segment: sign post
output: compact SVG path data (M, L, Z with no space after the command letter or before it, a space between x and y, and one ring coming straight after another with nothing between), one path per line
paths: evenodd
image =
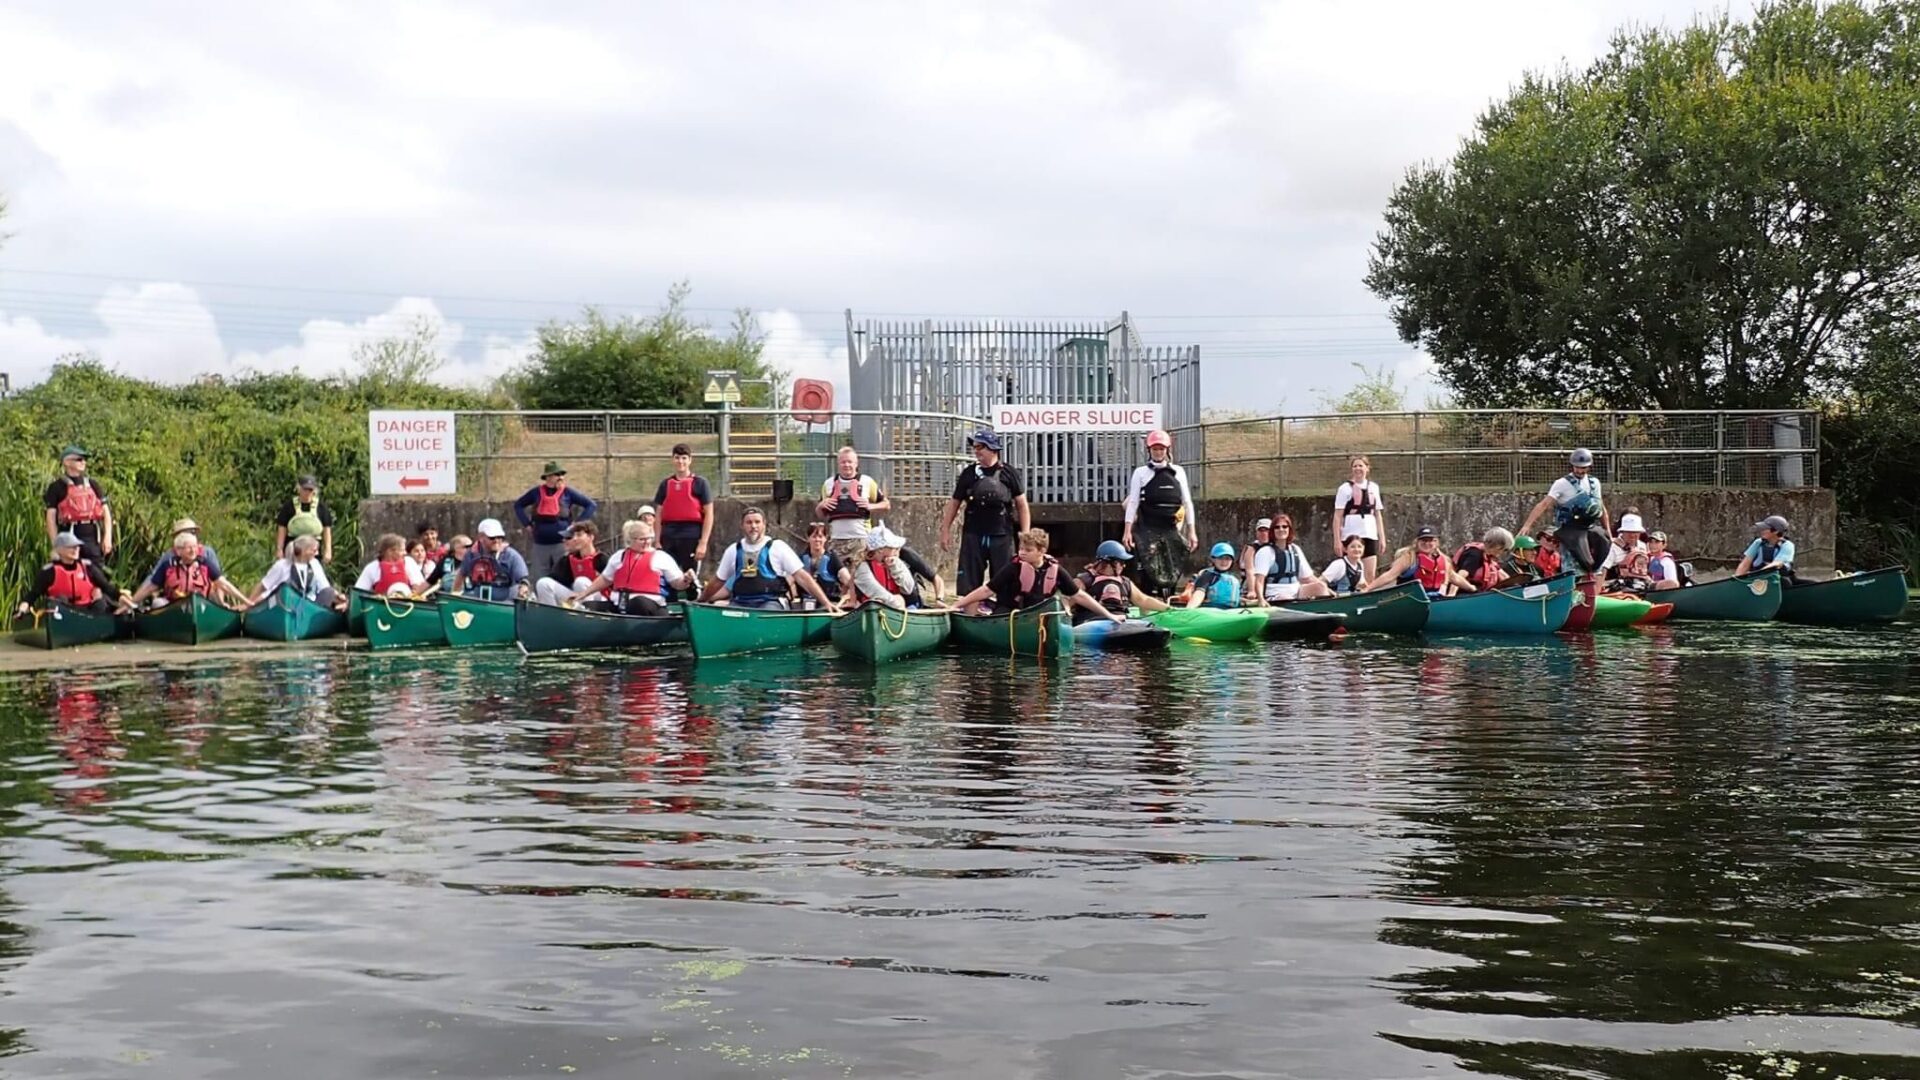
M369 411L369 432L370 494L381 495L448 495L457 493L457 466L455 436L455 414L451 411Z

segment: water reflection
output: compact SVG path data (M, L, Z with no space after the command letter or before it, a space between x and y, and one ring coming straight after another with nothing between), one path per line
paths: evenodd
M1911 630L1859 638L1770 628L1761 634L1685 630L1428 646L1355 639L1336 649L1180 644L1163 656L1085 654L1064 665L940 656L874 671L812 651L697 663L682 656L304 655L204 666L15 676L0 682L0 1050L20 1074L250 1075L300 1059L307 1075L1038 1076L1390 1076L1466 1070L1516 1076L1902 1075L1920 1059L1916 892L1920 892L1920 701Z

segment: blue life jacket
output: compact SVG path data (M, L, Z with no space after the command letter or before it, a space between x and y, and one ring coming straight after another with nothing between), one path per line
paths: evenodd
M1347 560L1342 556L1341 561L1346 564L1346 572L1344 576L1331 586L1336 595L1346 595L1355 591L1356 585L1364 571L1364 566Z
M1238 606L1240 595L1240 583L1231 571L1225 573L1210 567L1197 574L1193 587L1203 595L1202 606L1220 608L1233 608Z
M1293 584L1298 582L1300 569L1299 560L1290 545L1285 547L1270 543L1262 546L1272 551L1275 558L1274 568L1266 579L1268 583Z
M817 562L807 555L801 555L802 566L816 581L829 600L838 600L840 593L840 584L838 578L832 572L833 552L822 552Z
M1571 501L1556 508L1556 526L1562 528L1570 525L1585 528L1599 521L1602 507L1598 479L1590 474L1583 478L1570 473L1565 477L1577 492Z
M726 589L735 600L744 599L751 602L757 598L772 596L784 597L788 592L787 581L774 573L770 557L773 540L767 539L753 559L753 565L748 567L743 542L737 541L732 547L734 558L733 572L726 582Z

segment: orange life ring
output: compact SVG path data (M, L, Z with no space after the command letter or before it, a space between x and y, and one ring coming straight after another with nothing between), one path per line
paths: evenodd
M833 417L834 397L832 383L821 380L801 378L794 381L791 397L792 417L799 422L809 424L831 424Z

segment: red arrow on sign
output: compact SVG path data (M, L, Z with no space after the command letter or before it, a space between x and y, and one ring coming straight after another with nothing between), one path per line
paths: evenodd
M401 478L398 483L400 487L405 488L419 487L423 488L430 485L430 481L425 478L409 478Z

